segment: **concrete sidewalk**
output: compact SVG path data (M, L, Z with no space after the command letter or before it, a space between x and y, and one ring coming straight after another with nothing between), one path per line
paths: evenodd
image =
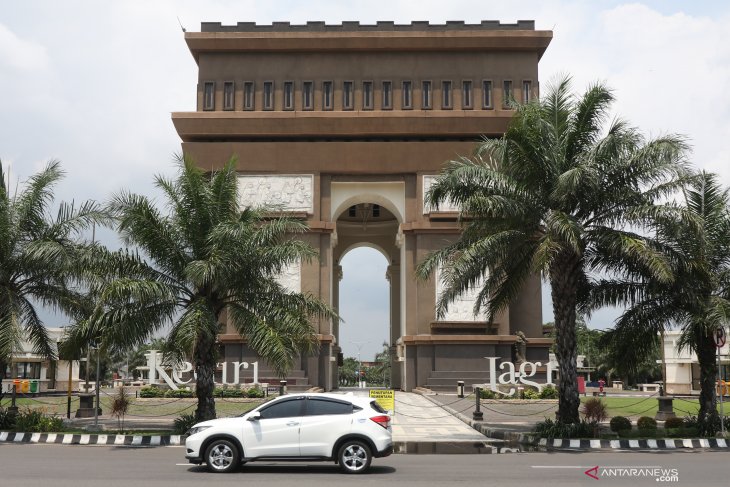
M532 431L537 423L547 418L554 419L558 406L557 401L548 401L534 400L530 401L510 400L497 401L493 402L482 400L481 409L484 418L479 422L479 428L475 428L493 438L514 442L520 440L523 435ZM473 393L461 400L454 394L436 394L423 396L429 401L442 406L447 411L466 424L473 424L472 415L476 406L476 399Z
M418 394L402 392L395 392L395 412L393 420L393 439L396 446L403 453L492 453L493 439L487 437L475 430L439 405L432 402Z

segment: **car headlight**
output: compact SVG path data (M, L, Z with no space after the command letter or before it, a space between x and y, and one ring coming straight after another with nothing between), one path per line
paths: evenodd
M212 426L207 425L205 426L195 426L189 429L187 433L188 436L191 436L211 427Z

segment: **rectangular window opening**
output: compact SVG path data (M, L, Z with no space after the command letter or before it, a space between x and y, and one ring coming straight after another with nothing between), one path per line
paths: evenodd
M484 80L482 88L482 105L483 109L493 109L493 99L492 80Z
M226 81L228 82L224 82L223 105L224 110L234 110L234 82L230 81Z
M273 81L264 81L263 104L263 110L274 110L274 86Z
M323 110L333 110L333 81L324 81L322 86L323 90L322 97L323 95Z
M531 99L532 89L532 85L531 81L527 80L523 80L523 87L522 100L523 104L525 104L529 103Z
M413 109L412 94L412 81L403 81L402 86L402 109Z
M373 110L373 81L363 81L363 110Z
M383 81L382 86L382 109L388 110L392 108L392 81Z
M431 81L422 81L422 109L432 109L432 86Z
M304 81L302 87L302 104L304 110L312 110L314 106L314 102L313 83L312 81Z
M255 104L254 99L255 101L254 83L250 81L246 81L244 84L244 98L243 102L244 102L243 106L244 110L254 110Z
M442 109L452 109L452 81L442 81Z
M511 80L503 80L503 108L507 109L511 109L514 101L513 89L513 85Z
M343 110L352 110L353 108L354 97L353 92L353 81L344 81L343 86Z
M204 85L203 110L215 110L215 82L205 82Z
M462 83L462 109L469 109L473 108L472 93L472 82L468 80L464 80Z
M294 83L291 81L285 81L284 84L284 110L294 110Z

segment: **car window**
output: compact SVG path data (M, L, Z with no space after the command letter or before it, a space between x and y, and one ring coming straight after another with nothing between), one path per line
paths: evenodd
M370 405L372 409L380 413L385 414L388 412L383 408L375 401L371 401Z
M307 402L306 411L306 416L323 415L351 414L353 411L353 405L350 403L332 400L309 398Z
M279 401L260 411L261 419L268 419L292 417L299 417L302 413L302 406L304 402L303 397L289 400Z

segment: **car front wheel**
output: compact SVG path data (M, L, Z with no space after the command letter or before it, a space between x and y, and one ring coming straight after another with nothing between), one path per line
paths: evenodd
M205 460L209 470L216 473L226 473L234 471L239 466L240 460L240 455L236 446L231 441L224 439L219 439L214 441L206 448Z
M352 474L357 474L365 472L370 466L372 459L372 454L369 447L363 442L358 440L348 440L340 448L338 455L338 462L341 468L345 473Z

